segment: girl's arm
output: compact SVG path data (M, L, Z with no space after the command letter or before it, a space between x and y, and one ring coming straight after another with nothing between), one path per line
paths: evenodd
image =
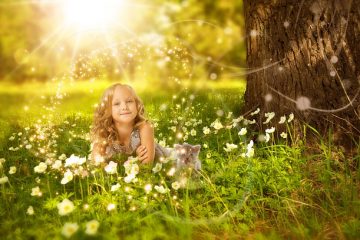
M140 134L141 146L139 147L145 147L146 151L146 153L139 159L143 162L141 163L150 163L154 161L155 153L154 131L150 123L146 122L140 126L139 129Z

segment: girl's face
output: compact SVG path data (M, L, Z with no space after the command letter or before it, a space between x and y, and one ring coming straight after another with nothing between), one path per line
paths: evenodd
M133 122L136 117L138 113L137 105L135 99L135 98L132 92L129 88L122 86L118 87L116 87L116 88L113 95L112 104L112 116L114 121L118 123L129 123Z

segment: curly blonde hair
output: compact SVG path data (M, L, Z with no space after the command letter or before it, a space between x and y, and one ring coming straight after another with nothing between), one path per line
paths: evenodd
M132 93L135 99L136 104L137 108L137 115L135 118L135 122L134 129L137 128L148 120L143 116L145 115L144 106L142 101L131 86L125 84L117 83L112 85L105 90L100 103L95 110L92 128L91 131L91 140L93 144L98 144L98 150L101 155L105 156L105 151L108 146L119 141L119 135L116 129L112 116L112 102L114 93L116 88L121 87L127 87Z

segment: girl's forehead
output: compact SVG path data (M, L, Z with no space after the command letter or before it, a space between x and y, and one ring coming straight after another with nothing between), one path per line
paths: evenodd
M114 91L113 98L113 99L120 98L125 98L134 97L134 95L132 91L127 87L123 86L118 86L120 87L116 87Z

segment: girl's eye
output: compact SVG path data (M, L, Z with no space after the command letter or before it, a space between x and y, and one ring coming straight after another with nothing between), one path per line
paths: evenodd
M132 101L134 100L128 100L125 102L130 103L134 102Z
M120 103L117 102L113 104L116 106L120 104Z

